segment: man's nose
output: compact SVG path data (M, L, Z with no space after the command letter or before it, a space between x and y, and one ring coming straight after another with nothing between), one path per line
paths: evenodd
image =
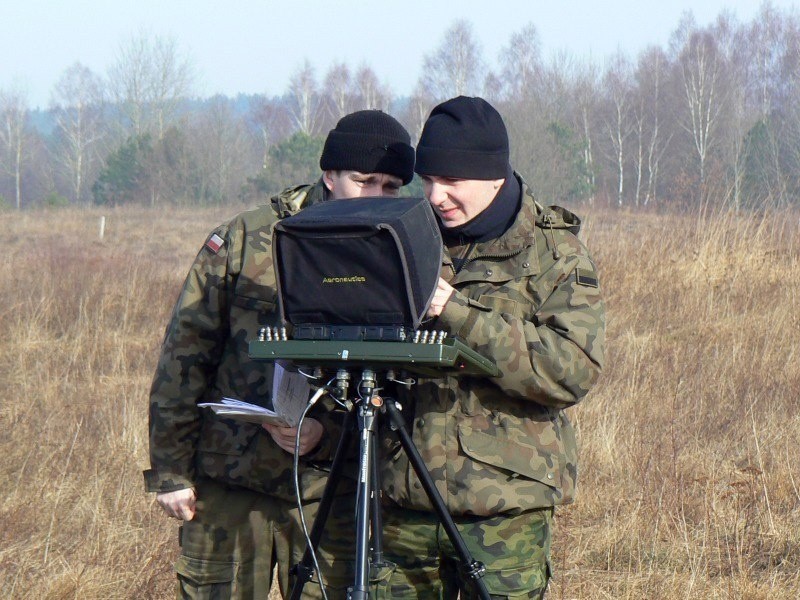
M434 205L438 205L446 199L446 195L443 185L433 182L429 184L429 195L428 200Z

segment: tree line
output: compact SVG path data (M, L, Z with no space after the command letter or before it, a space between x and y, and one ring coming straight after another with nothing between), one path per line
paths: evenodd
M502 112L511 136L512 162L545 204L583 202L634 208L689 208L716 205L739 209L797 205L800 199L800 20L766 1L751 22L741 22L724 11L709 25L700 26L689 11L682 16L665 47L649 46L634 57L619 53L598 64L561 52L545 58L535 24L527 24L511 34L493 66L487 62L469 20L455 20L424 60L417 85L410 95L399 96L366 65L332 64L320 79L307 60L296 68L282 96L194 97L196 68L170 39L140 33L122 44L112 65L103 76L78 63L68 68L54 85L48 109L31 111L22 91L0 87L0 207L19 209L45 205L207 205L242 201L252 203L288 185L315 180L324 137L340 117L354 110L376 108L395 115L416 139L432 106L458 94L484 96Z

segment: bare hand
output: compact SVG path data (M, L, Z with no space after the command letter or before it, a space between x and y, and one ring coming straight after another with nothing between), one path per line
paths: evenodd
M454 291L453 287L443 279L439 278L436 289L427 312L427 317L436 317L441 314Z
M160 493L155 497L158 503L165 512L171 517L183 520L191 521L195 514L196 494L194 488L186 488L170 492Z
M324 433L324 429L321 423L314 419L306 419L302 425L300 437L299 455L303 456L317 447ZM294 454L297 431L297 427L282 427L264 422L263 427L268 431L278 446L291 454Z

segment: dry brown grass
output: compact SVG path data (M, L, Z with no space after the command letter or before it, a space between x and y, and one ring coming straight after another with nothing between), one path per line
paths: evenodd
M794 409L800 393L799 342L800 241L797 214L708 218L597 213L588 216L587 240L599 264L608 304L608 366L601 383L585 403L572 411L581 433L581 485L577 504L558 511L554 559L556 575L548 597L555 599L800 598L800 473L800 419ZM143 489L141 471L147 464L146 410L148 389L167 316L190 262L208 230L235 210L197 211L107 210L106 239L98 240L98 210L1 214L5 260L0 263L0 453L0 598L172 598L176 523L161 515Z

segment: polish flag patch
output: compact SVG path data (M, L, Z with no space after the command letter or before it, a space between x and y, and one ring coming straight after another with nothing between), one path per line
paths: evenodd
M219 236L217 234L213 234L207 241L205 245L207 248L216 254L224 244L224 240Z

